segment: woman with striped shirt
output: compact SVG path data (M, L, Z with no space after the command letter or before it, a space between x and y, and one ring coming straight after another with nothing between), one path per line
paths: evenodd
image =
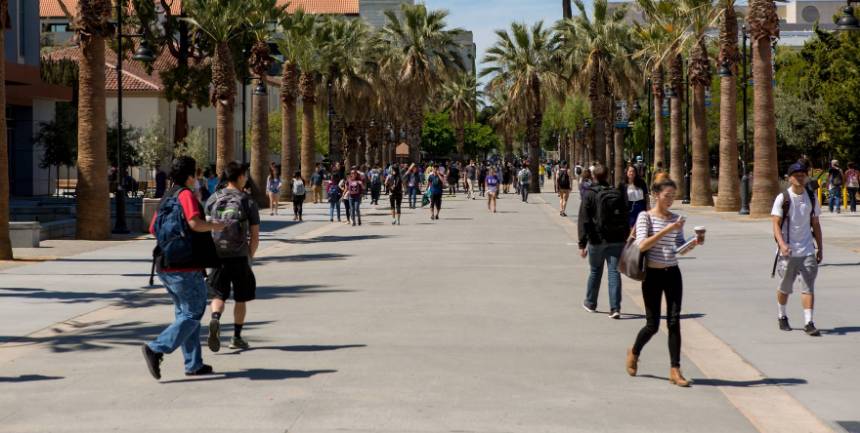
M628 374L636 376L639 356L644 346L659 330L662 298L665 294L667 305L668 338L671 364L669 381L675 385L686 387L691 383L681 375L680 366L681 339L680 328L680 318L683 289L682 278L676 255L676 249L685 243L683 231L685 218L670 211L677 192L677 185L670 179L663 179L651 187L656 200L651 211L640 213L635 226L636 238L641 250L646 254L647 273L642 285L642 291L646 313L646 324L639 332L633 347L628 350L626 365Z

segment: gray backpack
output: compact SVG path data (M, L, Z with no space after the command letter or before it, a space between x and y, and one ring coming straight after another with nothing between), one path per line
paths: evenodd
M222 232L213 232L213 237L219 257L235 257L243 255L247 241L247 216L244 211L243 200L243 194L228 192L221 190L210 198L210 214L213 220L224 222L228 224Z

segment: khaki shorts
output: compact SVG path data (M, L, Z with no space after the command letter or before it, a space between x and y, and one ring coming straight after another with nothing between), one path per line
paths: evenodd
M777 266L777 274L781 279L778 290L785 294L792 294L796 286L803 294L810 294L814 293L814 286L818 271L818 264L815 255L811 255L803 257L780 257Z

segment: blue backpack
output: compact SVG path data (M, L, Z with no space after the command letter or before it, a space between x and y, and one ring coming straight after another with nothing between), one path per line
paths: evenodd
M193 251L191 230L185 217L182 206L178 198L179 194L188 188L179 188L173 196L165 197L159 207L154 225L154 230L157 241L155 256L160 256L162 265L168 268L193 262Z

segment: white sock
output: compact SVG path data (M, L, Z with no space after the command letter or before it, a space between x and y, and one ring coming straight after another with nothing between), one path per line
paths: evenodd
M782 318L786 317L786 305L780 304L778 304L778 318Z
M807 324L813 321L813 309L804 309L804 313L805 323Z

